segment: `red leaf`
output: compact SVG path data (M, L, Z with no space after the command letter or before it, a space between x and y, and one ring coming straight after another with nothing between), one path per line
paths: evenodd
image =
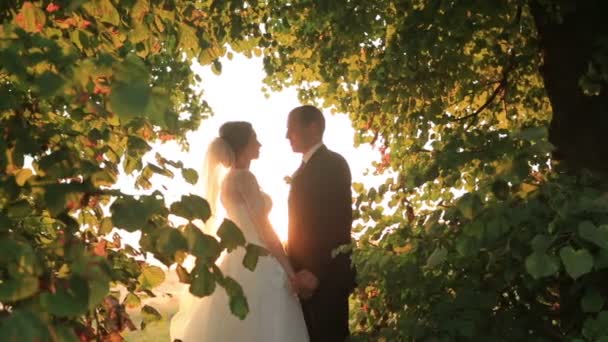
M171 140L175 139L175 136L171 134L165 133L161 133L159 137L162 142L170 141Z
M47 5L46 10L49 13L51 13L56 11L60 9L60 6L55 4L51 2Z
M98 256L106 257L107 255L106 247L107 245L107 241L102 239L96 244L95 245L93 249L93 253Z

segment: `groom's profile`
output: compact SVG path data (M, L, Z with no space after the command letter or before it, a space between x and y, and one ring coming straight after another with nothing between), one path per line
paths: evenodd
M351 242L352 210L351 176L348 164L342 156L328 149L323 143L325 120L321 111L314 106L304 105L293 109L289 114L286 135L294 152L302 154L302 164L293 175L289 197L289 220L287 253L294 268L297 273L292 282L300 296L305 318L311 341L343 341L349 336L348 319L348 297L355 284L355 273L351 266L350 255L341 253L332 258L332 251L338 247Z

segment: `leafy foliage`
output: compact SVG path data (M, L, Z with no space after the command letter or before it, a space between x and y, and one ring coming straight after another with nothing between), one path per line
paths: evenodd
M373 172L384 176L385 182L369 188L354 183L358 241L353 248L359 283L350 327L360 340L527 340L602 339L608 334L602 326L606 317L605 292L600 284L606 276L607 181L592 163L575 162L576 155L593 155L605 161L606 155L597 144L588 151L575 151L585 130L570 133L564 115L580 119L577 104L588 103L598 125L605 130L606 69L606 30L593 30L583 21L598 23L599 2L505 0L498 2L357 0L353 1L273 1L246 9L248 13L262 11L264 32L260 40L269 90L297 86L302 102L316 102L332 111L348 113L357 131L356 144L370 143L380 151ZM592 42L585 51L572 48L567 57L549 48L562 47L558 33L572 32L573 42ZM549 74L547 67L578 72L574 87L565 87L558 74ZM587 72L568 62L581 59L594 70L595 87L586 83ZM562 25L552 41L546 41L552 25ZM590 142L602 138L601 131L588 130ZM561 99L571 96L573 106L565 108ZM548 93L548 89L569 89L567 93ZM563 153L555 150L554 141Z
M207 15L213 9L188 1L158 0L25 1L19 0L0 4L0 205L0 335L9 340L117 340L124 329L136 329L125 312L125 306L136 307L165 279L163 271L140 260L148 252L167 265L182 262L187 252L196 256L202 268L211 266L226 246L245 245L233 227L221 241L203 234L191 223L175 228L168 215L175 214L188 220L209 218L210 213L206 200L190 194L168 207L161 192L137 196L124 193L116 185L119 172L136 175L136 186L143 190L150 189L153 176L172 177L177 170L191 185L198 181L197 172L157 154L157 163L144 163L141 158L151 150L150 142L174 140L187 149L185 133L198 127L212 112L194 86L201 80L190 69L192 58L221 70L218 58L225 54L228 40L247 46L247 38L232 37L225 32L226 9L212 5L216 13L211 21ZM218 280L235 296L231 305L240 317L248 313L238 286L218 277L201 278L200 272L192 276L192 293L209 295ZM118 235L110 236L114 228L141 233L140 249L123 244ZM160 317L155 309L144 305L142 327ZM128 292L124 299L112 297L110 287L123 286ZM179 277L188 283L190 275L181 267Z
M124 285L131 294L125 304L132 305L159 280L134 258L147 251L169 266L189 252L198 258L191 273L178 266L178 274L194 294L209 295L219 283L231 296L230 309L241 318L249 310L241 288L211 264L224 249L247 248L246 267L253 266L261 249L249 248L236 227L227 220L218 232L221 241L203 234L189 223L175 230L167 216L173 214L189 219L208 216L204 200L190 196L167 208L160 192L134 198L114 187L119 169L137 176L137 186L149 190L153 174L171 177L177 171L192 184L198 175L158 155L156 164L143 165L142 158L153 140L176 140L186 145L184 134L211 112L192 87L197 80L188 67L193 56L219 74L223 68L219 59L234 52L263 57L269 90L296 85L303 103L321 101L324 107L349 114L357 133L355 144L370 143L380 150L374 173L385 176L385 183L369 188L355 183L358 240L353 253L359 275L352 329L358 339L525 340L600 340L608 337L604 284L608 264L606 178L589 159L606 162L597 128L584 140L579 138L594 122L567 134L581 108L604 128L608 52L605 28L580 24L602 1L508 0L498 2L358 0L338 1L244 1L128 0L2 2L0 6L0 121L4 130L0 134L0 238L2 266L0 333L12 339L25 330L29 339L62 339L111 336L132 325L123 314L122 304L107 295L109 283ZM142 232L140 251L105 236L115 227ZM560 32L576 35L567 44L584 44L584 49L558 49ZM54 304L69 297L72 305L61 309ZM145 309L146 320L158 317L153 310ZM564 24L564 31L547 32L556 26ZM566 77L549 73L562 68ZM577 101L563 105L569 95ZM558 43L551 47L551 33Z

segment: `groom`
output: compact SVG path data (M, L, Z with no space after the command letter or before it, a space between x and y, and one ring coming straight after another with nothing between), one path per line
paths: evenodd
M332 258L332 251L338 247L351 242L352 209L351 178L349 167L343 157L324 146L322 140L325 127L325 120L320 110L314 106L307 105L294 108L288 115L287 135L293 151L303 155L301 167L293 174L289 199L289 220L287 253L297 274L292 281L294 287L302 299L302 306L311 341L316 342L324 341L331 342L343 341L349 336L348 319L348 298L355 285L355 273L351 266L350 255L341 253Z

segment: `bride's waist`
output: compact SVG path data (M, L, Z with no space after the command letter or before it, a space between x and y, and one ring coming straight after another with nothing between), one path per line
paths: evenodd
M262 240L254 224L250 218L239 210L238 210L234 212L228 212L227 218L236 224L236 225L240 230L243 234L247 243L252 243L266 248L266 244Z
M251 227L245 226L247 225L239 224L238 222L234 221L237 226L241 231L242 232L245 239L246 243L249 243L257 245L265 248L267 247L263 240L260 237L257 231Z

